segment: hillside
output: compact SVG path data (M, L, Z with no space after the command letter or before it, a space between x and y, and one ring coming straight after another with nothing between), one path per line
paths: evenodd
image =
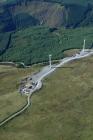
M9 2L7 3L1 4L0 7L0 25L1 31L5 31L3 32L10 31L19 30L25 28L29 26L33 26L42 25L52 27L58 27L62 26L68 28L74 28L82 26L89 26L93 25L93 20L92 22L93 16L93 7L92 2L91 0L87 2L86 0L84 4L84 0L78 1L78 2L70 0L66 2L67 1L55 0L44 0L46 1L39 0L41 1L33 0L18 0L11 0L6 2Z
M23 79L29 75L38 71L40 68L39 66L35 66L30 68L22 69L21 67L21 69L10 66L6 66L2 65L2 67L0 64L0 80L1 78L0 83L0 122L5 118L7 117L21 108L26 104L26 97L21 95L18 91L22 78ZM2 109L3 108L5 109Z
M77 60L72 61L72 57L70 62L66 64L62 65L62 67L55 68L55 65L47 70L48 67L45 67L41 72L41 68L44 66L49 65L49 56L51 53L52 64L58 63L62 59L66 57L72 56L77 57L76 52L80 52L83 47L83 40L86 39L85 49L93 49L93 0L0 0L0 68L0 122L4 119L12 115L26 105L26 110L4 125L0 126L0 140L68 140L93 140L93 64L93 56ZM42 85L42 88L31 94L33 90L40 86L38 85ZM29 99L23 92L27 92L28 90L31 95ZM46 76L45 72L49 75L41 82L42 77ZM8 62L14 62L13 65L8 65L7 61ZM28 80L28 82L26 82L26 86L24 86L23 81L25 81ZM62 64L68 60L66 59L62 60ZM50 74L50 72L55 69L57 69L52 73ZM20 88L21 93L18 92ZM27 66L22 66L25 64ZM29 101L31 98L31 102Z
M59 69L50 76L49 77L45 79L43 84L44 86L42 90L37 94L32 95L32 106L25 113L18 117L13 120L5 126L1 128L0 129L0 140L6 140L4 139L10 140L12 136L14 140L20 140L20 136L24 140L30 139L33 140L92 140L93 138L93 107L93 64L92 66L93 59L93 55L92 57L73 62L70 63L65 65L64 68ZM11 99L10 93L8 97L7 95L7 101ZM12 97L15 102L16 99L13 93ZM2 111L6 108L1 108ZM19 76L22 73L20 72Z
M62 3L67 4L75 4L84 5L89 4L87 3L93 4L93 1L91 0L77 0L79 1L75 0L41 0L39 1L45 2L57 3L61 3L62 5ZM18 3L16 4L21 3L24 1L26 3L30 2L31 1L37 1L39 0L1 0L1 2L6 2L4 3L11 4L12 3L13 4Z
M27 65L36 63L48 61L48 55L51 54L52 54L52 59L60 59L64 57L64 51L70 49L82 49L83 43L84 38L86 38L86 48L90 48L93 47L93 28L84 28L70 29L66 29L60 28L59 30L55 30L51 28L45 27L33 27L35 28L31 28L25 29L21 31L15 32L16 33L12 34L11 41L7 49L5 47L6 51L2 54L1 53L0 60L3 61L10 61L19 62L23 62Z
M53 2L60 3L69 4L73 4L86 5L89 3L93 4L93 0L42 0L45 1Z

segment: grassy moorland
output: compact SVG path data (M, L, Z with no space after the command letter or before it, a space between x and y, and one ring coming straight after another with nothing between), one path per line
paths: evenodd
M44 80L44 86L42 90L37 94L33 95L32 100L32 106L22 115L16 118L9 123L5 126L1 128L0 129L0 140L6 140L4 139L10 140L12 136L12 140L20 140L21 137L24 140L30 139L33 140L93 140L93 77L93 70L92 72L93 67L92 62L93 64L93 56L88 58L66 64L64 68L60 68L49 77Z
M18 69L13 67L7 66L0 66L0 121L16 111L26 104L26 100L25 96L21 96L19 92L18 91L21 80L26 76L31 74L31 73L35 72L40 68L35 66L34 67L25 69Z
M48 55L51 54L52 54L52 59L58 59L64 57L64 52L65 50L82 48L84 37L86 40L86 47L89 48L90 48L93 42L93 29L92 27L88 28L67 29L60 28L60 29L56 31L52 31L47 27L36 27L32 28L29 28L16 32L12 35L11 42L9 48L4 54L0 56L0 60L3 61L10 61L19 62L23 62L28 65L31 64L37 63L39 62L48 61Z

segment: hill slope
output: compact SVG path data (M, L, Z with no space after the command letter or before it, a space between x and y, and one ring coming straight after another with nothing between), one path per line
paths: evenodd
M85 59L73 62L64 66L66 67L62 69L61 68L59 69L44 81L44 86L42 90L37 95L33 95L32 100L32 106L22 115L16 118L12 121L2 128L0 128L0 140L6 140L4 139L10 140L12 136L15 140L20 140L20 136L24 140L30 139L33 140L86 140L92 140L93 138L93 85L93 67L92 62L93 64L93 57L90 57Z
M87 2L84 2L87 4L82 4L83 2L82 0L77 3L78 2L74 1L74 4L72 0L68 1L68 3L64 1L62 2L61 0L59 1L55 0L55 1L50 0L46 1L39 0L41 1L33 0L23 0L15 1L13 2L12 0L7 2L9 3L7 4L1 5L0 8L0 25L1 31L12 31L17 29L21 29L25 28L29 26L44 25L52 27L59 27L61 26L73 28L80 26L88 26L93 25L93 21L91 20L93 17L93 6L91 1ZM80 23L84 22L83 23L83 24Z
M93 28L87 28L69 29L63 29L51 31L51 28L43 27L33 27L35 28L30 28L20 31L17 32L12 35L10 44L8 49L0 56L0 60L3 61L10 61L19 62L23 62L28 65L31 64L47 61L48 61L48 55L51 54L52 54L52 59L60 59L64 57L64 51L70 49L82 49L83 41L84 38L86 38L86 48L91 48L93 45L92 46L93 40L93 35L92 37L93 32Z
M58 59L63 57L64 56L63 52L68 49L75 48L80 48L82 47L83 39L86 38L87 40L87 47L89 47L93 46L93 42L92 38L93 30L91 26L93 25L93 8L92 1L89 1L90 3L82 4L83 0L77 2L80 2L78 3L74 2L71 0L63 2L60 0L59 1L55 0L56 1L48 0L39 0L41 1L33 0L13 0L15 1L11 0L4 3L5 4L0 4L0 61L22 61L27 65L36 63L46 61L48 60L48 56L50 53L53 55L53 59ZM83 27L87 26L87 28L78 28L82 26ZM76 43L79 38L80 42ZM66 29L61 29L64 28Z

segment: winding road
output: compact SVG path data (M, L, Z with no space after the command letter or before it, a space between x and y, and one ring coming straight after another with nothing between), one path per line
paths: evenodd
M44 67L40 72L28 78L32 78L35 83L37 83L33 89L30 89L29 93L26 92L26 90L29 90L27 89L26 88L25 93L23 94L27 95L27 104L21 109L17 111L17 112L10 116L6 119L5 119L1 122L0 123L0 127L4 125L12 119L19 115L23 112L30 106L31 102L30 97L31 99L31 95L36 91L39 90L42 86L42 80L53 72L58 68L63 66L65 64L71 61L72 61L86 57L91 56L89 55L93 55L93 50L84 50L83 52L83 50L78 54L76 54L71 57L67 57L61 60L60 59L60 63L56 65L52 65L54 66L50 68L49 66ZM22 89L23 91L25 90L23 89Z

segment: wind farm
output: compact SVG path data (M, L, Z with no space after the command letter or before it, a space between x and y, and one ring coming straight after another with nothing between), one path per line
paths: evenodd
M93 4L92 0L87 1L87 0L42 0L5 0L1 0L0 5L0 140L70 140L93 140L93 64Z

